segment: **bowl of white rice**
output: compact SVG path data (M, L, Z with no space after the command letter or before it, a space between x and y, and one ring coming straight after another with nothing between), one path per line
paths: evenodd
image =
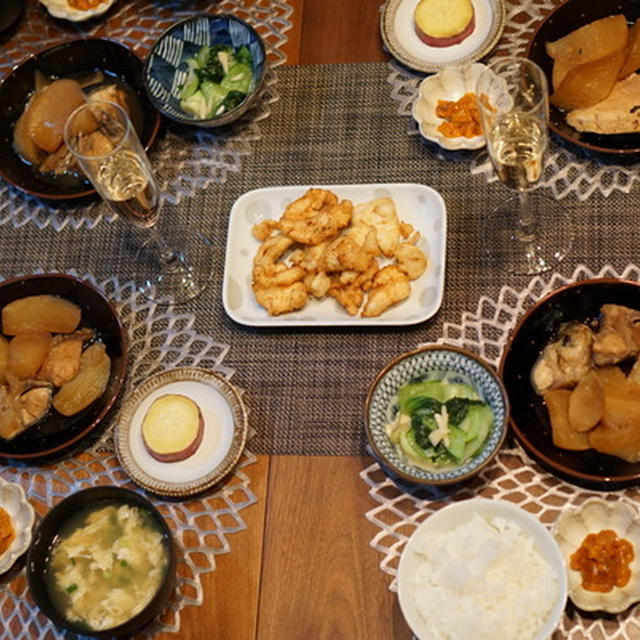
M562 617L567 599L567 577L562 553L548 529L534 516L513 504L505 501L476 498L451 504L428 517L414 532L404 548L398 569L397 580L399 604L408 625L419 640L543 640L551 636Z

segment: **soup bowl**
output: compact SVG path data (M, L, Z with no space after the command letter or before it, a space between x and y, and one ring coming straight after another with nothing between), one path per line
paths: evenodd
M38 526L27 554L27 580L31 594L39 608L56 626L78 634L101 638L110 638L133 634L143 628L162 612L175 584L176 562L176 553L170 529L162 516L149 500L134 491L114 486L101 486L81 490L64 499L50 510ZM110 504L119 507L124 505L139 509L144 517L161 536L161 543L166 562L161 578L150 600L141 610L122 622L108 628L94 629L83 623L69 619L63 611L65 598L57 594L54 582L52 559L55 549L62 539L75 528L83 526L84 516ZM79 586L72 584L66 587L66 593L73 593ZM126 560L119 560L120 566L127 566ZM136 568L131 560L131 571Z

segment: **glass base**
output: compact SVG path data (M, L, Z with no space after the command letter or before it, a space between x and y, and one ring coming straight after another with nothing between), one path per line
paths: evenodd
M183 228L180 233L180 239L167 240L168 248L158 233L152 232L150 236L141 246L136 257L136 267L135 282L142 282L139 291L153 302L169 304L183 304L193 299L205 290L212 278L214 253L212 241L201 232Z
M573 240L573 229L572 218L561 203L540 190L535 190L527 193L528 206L531 216L532 223L526 227L519 225L519 198L516 194L485 215L483 234L486 255L496 267L515 275L532 275L545 272L555 267L569 254Z

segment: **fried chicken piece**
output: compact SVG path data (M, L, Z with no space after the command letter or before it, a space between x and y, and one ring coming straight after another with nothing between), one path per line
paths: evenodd
M613 304L606 304L601 307L602 319L599 331L596 335L593 347L593 357L596 365L614 364L631 357L637 356L640 352L640 311Z
M315 245L334 237L350 223L353 207L352 203L347 200L338 201L337 197L331 191L311 188L304 195L288 205L279 221L280 228L284 234L299 243L309 245Z
M427 260L423 251L418 247L412 244L406 243L400 243L394 253L398 267L412 280L419 278L425 271L427 264Z
M393 200L387 197L383 197L361 204L355 206L353 210L352 221L354 225L362 222L375 228L376 232L376 240L380 249L385 256L391 258L393 255L400 241L401 231L400 223L398 218Z
M259 287L254 289L257 302L267 310L269 314L274 316L295 311L301 308L306 304L308 297L307 289L303 282L298 281L286 286Z
M317 298L322 298L327 295L328 290L332 284L331 278L324 272L308 272L305 276L303 281L309 292Z
M254 290L258 287L287 286L302 279L306 271L300 266L289 266L285 263L278 261L294 242L283 234L267 238L259 247L253 262L253 284Z
M261 242L263 242L269 238L273 233L274 231L279 230L279 222L271 219L266 219L253 225L251 230L252 234L255 238Z
M351 315L356 315L361 307L364 300L365 294L371 287L373 279L378 271L378 266L377 261L373 259L365 272L345 271L341 272L338 277L329 288L327 293L336 299L345 309Z
M323 255L320 262L322 270L329 272L337 272L345 270L363 272L367 270L375 254L366 248L358 245L349 235L342 235L330 244Z
M409 277L396 265L388 265L377 272L373 279L371 288L369 292L367 301L362 312L362 317L376 317L393 305L407 298L411 292L409 281Z

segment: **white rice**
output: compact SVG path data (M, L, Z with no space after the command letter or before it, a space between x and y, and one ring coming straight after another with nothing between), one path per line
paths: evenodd
M418 551L419 564L414 583L416 606L434 640L531 640L536 636L549 614L558 595L558 581L551 566L535 547L532 539L516 524L496 516L488 521L476 514L471 520L455 527L447 532L430 536Z

